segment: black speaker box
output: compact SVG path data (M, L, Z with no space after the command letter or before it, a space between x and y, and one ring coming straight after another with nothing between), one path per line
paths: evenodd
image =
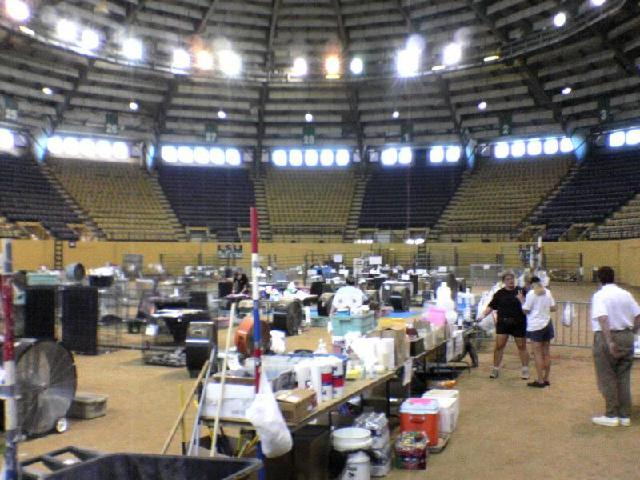
M62 330L62 344L71 351L93 355L98 354L98 337L97 333L98 317L98 290L94 287L73 286L62 289L61 302Z
M25 303L24 336L28 338L45 339L50 339L55 340L55 319L56 287L34 287L26 287Z
M190 375L193 378L197 377L202 367L209 358L212 349L215 348L217 336L217 330L215 322L211 321L192 321L189 325L185 343L186 365ZM212 365L212 372L215 373L216 369L216 365Z

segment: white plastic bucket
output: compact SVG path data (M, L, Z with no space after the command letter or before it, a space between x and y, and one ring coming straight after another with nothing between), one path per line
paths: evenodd
M370 480L371 476L371 470L370 459L368 455L361 451L349 454L345 467L340 476L340 480Z
M360 450L366 450L371 448L372 442L371 433L368 429L353 427L348 427L335 430L332 435L332 440L335 450L342 452L354 452Z

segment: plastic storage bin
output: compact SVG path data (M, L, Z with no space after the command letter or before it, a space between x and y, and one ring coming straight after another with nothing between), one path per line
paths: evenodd
M438 401L434 399L424 398L411 398L403 402L400 409L400 422L401 432L422 432L428 436L428 446L437 446L439 437L439 408Z
M67 447L21 463L23 480L45 479L56 480L76 480L80 479L103 480L111 479L126 480L239 480L260 469L261 463L255 459L236 459L204 458L182 456L131 454L109 454L105 455L72 447ZM63 459L67 460L70 456L76 458L78 462L68 465ZM45 464L52 472L44 474L41 469L35 470Z
M364 335L376 329L377 326L375 317L373 312L360 315L353 315L337 313L337 314L331 316L332 331L332 335L340 337L349 332L358 332Z

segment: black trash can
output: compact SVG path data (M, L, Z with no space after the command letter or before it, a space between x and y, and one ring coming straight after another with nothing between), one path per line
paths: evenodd
M50 480L76 480L80 479L103 480L111 479L126 480L241 480L261 468L261 462L256 459L207 458L167 455L135 454L101 454L72 447L67 447L21 463L23 480L43 479ZM42 466L44 464L50 469L51 473L44 473L39 469L32 473L30 465ZM79 460L71 465L55 457L64 457L66 461L70 455L74 456Z

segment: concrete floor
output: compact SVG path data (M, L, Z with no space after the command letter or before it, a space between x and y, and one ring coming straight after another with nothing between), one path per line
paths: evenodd
M637 467L640 456L640 367L633 370L633 391L636 399L630 428L605 428L591 425L590 416L603 412L603 401L596 388L590 351L586 349L556 347L552 349L553 365L551 388L541 390L528 388L519 377L519 364L514 347L510 342L502 376L496 380L489 380L490 344L481 355L481 367L460 377L461 411L458 428L444 452L430 457L427 472L392 471L389 479L444 478L451 480L543 478L558 479L625 479L640 478ZM20 445L20 458L28 458L69 444L98 450L158 453L177 415L179 407L179 385L190 386L192 382L184 369L148 366L141 363L139 351L120 351L95 357L76 356L80 390L108 394L108 416L88 421L72 421L69 432L32 440ZM588 300L595 286L556 288L558 300ZM320 331L292 338L288 348L296 348L314 346ZM170 451L178 453L180 443L174 442Z

